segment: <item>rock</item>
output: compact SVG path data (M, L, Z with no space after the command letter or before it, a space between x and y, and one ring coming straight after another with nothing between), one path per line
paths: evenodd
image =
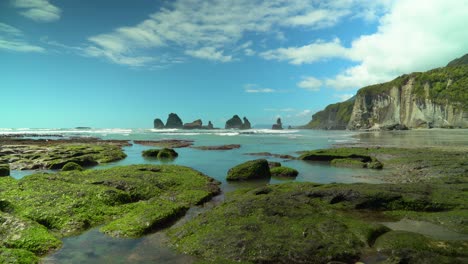
M163 129L165 127L164 124L161 119L157 118L154 121L154 128L157 129Z
M242 124L241 129L251 129L251 125L249 121L245 116L243 119L244 124L243 122L243 126Z
M148 149L150 150L145 150L142 152L142 156L145 157L153 158L157 158L158 155L160 151L159 149Z
M207 126L204 128L209 129L214 129L214 127L211 121L209 121Z
M272 167L273 168L280 167L282 166L280 162L268 162L268 164L271 172Z
M292 126L290 124L287 129L292 129Z
M256 160L248 161L232 168L228 171L227 178L228 181L238 181L256 179L269 179L271 176L268 161L264 159L258 159Z
M167 120L165 127L166 128L181 128L183 127L183 123L179 116L178 115L174 113L170 113Z
M193 148L203 150L228 150L237 149L241 147L241 145L237 144L228 144L230 145L212 146L196 146L191 148Z
M184 140L172 139L168 139L166 140L157 140L153 141L149 140L134 140L134 143L137 144L146 146L150 146L166 148L182 148L192 146L194 141L192 140Z
M301 128L309 129L334 130L342 130L346 129L350 119L353 110L354 102L354 98L353 98L344 102L332 104L327 106L324 110L318 112L312 115L312 120L306 125Z
M233 117L226 122L225 129L241 129L243 123L239 116L238 115L234 115Z
M408 127L402 124L400 124L396 123L398 124L394 124L382 126L380 128L381 130L385 130L389 131L394 130L408 130Z
M275 123L272 127L273 130L281 130L283 129L282 125L281 118L278 118L276 124Z
M174 159L179 156L178 155L178 154L175 150L167 148L164 148L160 150L157 156L158 159Z
M286 167L275 167L270 170L272 176L275 177L288 177L295 178L299 173L298 171L292 168Z
M200 119L198 119L190 123L187 123L183 125L183 129L201 129L202 127L202 120Z
M74 162L69 162L67 163L63 166L61 170L64 171L83 171L83 168L78 164Z
M9 164L0 164L0 177L7 176L11 175L10 174L10 169Z

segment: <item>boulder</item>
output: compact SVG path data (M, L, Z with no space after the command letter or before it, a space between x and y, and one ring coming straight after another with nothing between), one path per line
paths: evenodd
M232 168L228 171L227 178L228 181L239 181L257 179L269 179L271 176L268 160L264 159L258 159L256 160L252 160L238 165Z
M276 124L273 124L272 129L275 130L281 130L283 129L282 125L281 118L278 118Z
M183 127L183 123L179 116L178 115L174 113L170 113L167 120L165 127L166 128L181 128Z
M11 175L10 174L10 169L9 164L0 164L0 177L7 176Z
M74 162L69 162L67 163L63 166L61 170L64 171L83 171L83 167L78 164Z
M183 129L201 129L202 127L202 120L200 119L198 119L190 123L186 123L183 125Z
M241 125L241 129L251 129L251 125L249 121L245 116L243 119L244 122L242 126Z
M226 122L225 128L228 129L239 129L243 126L243 122L242 121L238 115L234 115L233 117Z
M286 177L295 178L299 173L298 171L292 168L286 167L275 167L271 169L271 175L275 177Z
M164 160L165 159L176 159L174 158L178 157L178 153L174 150L169 148L164 148L162 149L152 149L146 150L142 152L142 156L148 158L155 158Z
M208 126L207 124L206 129L214 129L214 127L211 121L209 121Z
M154 121L154 128L157 129L163 129L165 127L164 124L161 119L157 118Z

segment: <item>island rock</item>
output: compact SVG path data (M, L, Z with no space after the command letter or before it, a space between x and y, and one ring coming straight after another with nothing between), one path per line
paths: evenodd
M170 113L167 120L165 127L166 128L181 128L183 127L183 123L179 116L178 115L174 113Z
M275 130L281 130L283 129L282 125L281 118L278 118L276 124L273 124L272 129Z
M161 119L157 118L154 121L154 128L157 129L162 129L164 128L164 124Z
M202 127L202 120L200 119L198 119L190 123L187 123L183 125L183 129L201 129Z
M242 126L241 125L241 129L251 129L251 125L249 121L245 116L243 119L244 122Z
M225 128L228 129L240 129L242 127L243 123L239 116L238 115L234 115L233 117L226 122Z

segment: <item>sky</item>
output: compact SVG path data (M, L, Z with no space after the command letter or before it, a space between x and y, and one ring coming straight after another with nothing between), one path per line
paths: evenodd
M402 74L444 66L451 60L468 53L468 0L267 0L100 0L65 1L61 0L0 0L0 128L50 128L86 126L100 128L149 128L157 117L165 121L169 113L176 112L185 123L201 118L205 124L210 120L218 127L235 114L248 117L253 125L272 124L281 116L284 125L303 125L311 120L311 115L329 104L346 100L353 96L358 89L367 85L389 81Z

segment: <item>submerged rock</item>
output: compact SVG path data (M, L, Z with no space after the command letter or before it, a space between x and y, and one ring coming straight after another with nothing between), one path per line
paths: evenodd
M167 120L165 127L166 128L181 128L183 127L183 123L179 116L178 115L174 113L170 113Z
M239 181L255 179L267 179L271 177L269 165L267 160L263 159L258 159L256 160L248 161L232 168L228 171L227 178L228 181Z
M137 144L146 146L150 146L166 148L182 148L192 146L194 142L193 140L186 140L172 139L168 139L166 140L134 140L134 143Z
M157 129L163 129L165 127L164 124L161 119L157 118L154 121L154 128Z
M183 125L183 129L201 129L202 127L202 120L200 119L198 119L190 123L187 123Z
M272 127L273 130L281 130L283 129L282 125L281 118L278 118L276 124L275 123Z
M228 150L237 149L241 147L241 145L237 144L229 144L229 145L211 146L195 146L191 148L193 148L203 150Z

